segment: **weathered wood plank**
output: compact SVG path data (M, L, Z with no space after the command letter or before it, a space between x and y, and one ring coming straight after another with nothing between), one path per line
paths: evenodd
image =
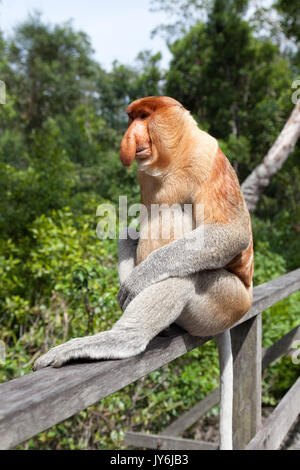
M127 432L125 438L125 443L136 448L143 448L165 450L217 450L218 448L217 444L207 442L181 438L177 438L172 436L150 434L144 433Z
M236 326L257 315L286 297L300 289L300 268L295 270L268 282L255 287L254 290L254 298L252 307L244 317L233 326Z
M261 314L234 328L231 332L234 367L233 420L233 449L238 450L242 450L256 433L261 423L261 319Z
M166 364L190 350L204 343L210 339L195 337L186 334L173 338L156 338L144 353L129 359L110 361L102 361L68 365L59 369L47 368L0 385L0 449L6 449L11 448L40 432L64 420L109 395Z
M212 408L218 404L220 399L220 390L217 388L189 410L182 415L168 426L165 429L160 435L178 436L188 429L194 424ZM269 347L262 350L262 370L263 370L276 360L290 352L290 348L294 340L300 339L300 324Z
M300 324L278 340L270 347L263 350L262 359L262 367L263 369L269 365L269 364L278 359L284 355L289 353L293 342L300 339Z
M0 448L10 448L15 446L36 434L60 422L120 389L184 354L188 351L205 343L210 339L193 337L187 334L179 334L172 338L156 338L144 353L134 358L117 361L108 361L74 364L58 369L48 368L25 376L0 385ZM296 290L300 288L300 268L279 278L254 289L254 299L253 306L249 312L239 323L251 318Z
M260 430L253 438L246 447L246 450L275 450L279 448L284 438L300 413L300 378L299 378L286 394L272 413L268 418Z

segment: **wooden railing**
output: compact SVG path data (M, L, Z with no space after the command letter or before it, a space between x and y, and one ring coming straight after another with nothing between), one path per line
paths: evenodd
M158 337L153 340L145 352L130 359L71 364L59 369L47 368L0 385L0 449L13 448L31 437L68 418L109 395L212 339L195 337L178 333L172 337ZM233 436L235 449L275 449L279 447L286 434L300 413L300 378L295 383L272 413L265 423L261 427L261 371L273 361L287 353L295 339L300 339L300 327L295 328L265 351L261 347L261 312L300 288L300 268L281 277L254 288L254 300L252 308L231 330L234 360ZM215 444L176 437L193 424L212 407L218 403L219 393L218 389L203 400L169 426L159 435L127 432L126 442L135 447L183 450L194 449L217 449Z

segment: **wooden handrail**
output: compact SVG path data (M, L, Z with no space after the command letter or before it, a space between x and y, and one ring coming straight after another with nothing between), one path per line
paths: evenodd
M246 447L246 450L274 450L278 449L282 441L292 425L300 414L300 377L289 390L268 418L257 434L253 438Z
M220 391L218 387L190 409L181 415L158 434L161 436L178 436L193 425L212 408L218 404L220 399ZM262 371L270 365L274 361L291 352L290 347L295 340L300 340L300 324L282 337L269 347L262 350ZM127 440L125 437L125 441L127 444Z
M68 365L60 369L48 368L21 377L0 385L0 449L12 448L33 436L64 420L95 403L105 397L119 390L213 338L198 338L185 333L170 338L166 337L158 337L153 340L145 352L135 357L128 359L80 363ZM283 276L255 288L253 306L247 314L236 325L240 325L300 288L300 268Z

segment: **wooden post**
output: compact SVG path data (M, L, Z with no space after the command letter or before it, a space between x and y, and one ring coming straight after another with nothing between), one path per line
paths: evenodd
M243 450L258 430L261 424L261 370L262 366L261 351L261 314L234 328L231 331L233 358L233 375L234 379L233 408L233 449L238 450Z

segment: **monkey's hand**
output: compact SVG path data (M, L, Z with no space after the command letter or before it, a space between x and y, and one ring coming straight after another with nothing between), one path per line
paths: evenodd
M142 331L138 333L129 331L123 332L118 328L107 331L91 336L73 339L65 343L55 347L50 350L36 361L33 367L34 372L35 371L48 366L60 367L69 361L79 359L92 359L96 360L103 359L121 359L130 357L138 354L145 350L148 341L144 336Z
M214 224L201 226L180 238L152 252L147 259L134 268L130 275L121 286L117 296L120 308L124 311L130 302L143 290L150 285L171 277L184 277L194 273L206 270L219 269L224 267L237 255L247 248L251 240L251 234L249 227L248 218L245 221L239 220L235 223L227 224Z

